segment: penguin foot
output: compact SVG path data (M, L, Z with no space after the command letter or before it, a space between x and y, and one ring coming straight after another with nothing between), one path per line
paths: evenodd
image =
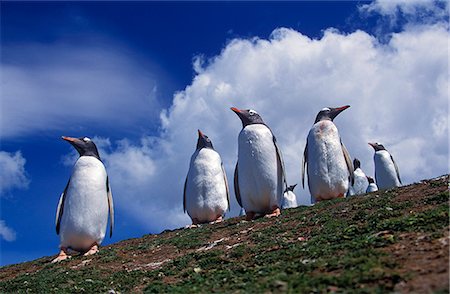
M254 212L248 211L247 213L246 211L246 216L245 220L248 221L250 221L254 219L256 215L256 213Z
M274 217L278 217L281 213L280 208L276 207L277 208L274 208L272 212L268 214L265 215L265 217L269 218Z
M62 247L58 256L54 259L53 259L51 263L55 263L68 259L72 258L71 257L70 255L67 255L67 248L63 247Z
M223 217L221 215L219 216L218 217L215 221L210 222L210 224L214 224L219 223L223 221Z
M83 254L85 256L87 256L95 254L99 251L98 246L97 244L94 244L88 251Z

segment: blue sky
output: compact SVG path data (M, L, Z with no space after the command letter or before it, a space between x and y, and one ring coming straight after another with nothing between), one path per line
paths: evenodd
M57 202L68 179L77 156L71 146L60 139L61 135L94 137L109 173L116 207L116 229L112 239L106 238L104 244L186 225L190 220L182 211L182 187L199 128L208 135L221 155L230 180L235 163L240 122L230 110L231 106L256 109L277 135L286 163L289 183L300 183L301 158L307 134L317 112L323 107L350 104L351 108L335 120L351 156L360 158L366 174L373 175L372 151L366 142L380 140L397 159L404 184L448 173L448 3L439 1L313 2L232 2L1 2L1 140L0 165L2 169L0 230L1 240L1 266L54 254L58 251L59 237L55 234L54 219ZM296 191L299 203L308 204L309 192L298 187ZM239 213L233 194L231 217Z

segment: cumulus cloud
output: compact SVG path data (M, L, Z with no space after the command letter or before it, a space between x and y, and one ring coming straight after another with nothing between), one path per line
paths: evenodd
M2 239L6 241L11 242L16 240L16 233L13 229L9 228L3 220L0 220L0 235Z
M143 137L139 144L124 140L112 143L103 138L101 151L109 172L115 198L121 207L128 210L151 231L180 226L189 223L189 219L182 211L183 184L188 168L190 156L194 152L198 127L211 138L217 151L221 154L229 179L233 179L233 171L237 156L237 136L242 127L239 118L228 109L232 106L256 109L278 138L286 164L289 184L300 183L301 159L308 132L318 111L323 107L350 104L350 108L335 119L343 140L352 156L359 158L366 173L373 176L373 151L367 142L374 141L382 142L391 152L398 163L403 182L408 183L443 174L448 172L448 50L449 32L444 24L428 24L409 28L392 36L388 43L380 43L378 39L362 31L345 34L329 28L320 39L312 39L295 30L283 28L276 29L269 39L234 39L218 55L206 61L203 57L194 62L196 74L191 84L174 95L172 106L161 113L161 134L157 137ZM298 187L296 193L300 204L309 204L309 192ZM238 206L232 193L232 215L238 215Z
M25 168L26 159L22 155L20 151L13 153L6 152L4 151L0 151L0 168L1 172L0 183L0 196L5 195L9 191L16 188L20 189L24 189L28 187L30 181L27 175Z
M159 111L157 84L155 76L159 72L149 64L138 64L130 53L116 44L92 44L84 41L84 46L76 46L60 42L49 44L2 44L2 53L1 102L2 106L1 129L1 137L6 138L21 136L38 131L69 130L73 131L90 130L100 127L109 127L113 121L116 128L126 129L130 126L139 130L139 125L147 125L157 120Z

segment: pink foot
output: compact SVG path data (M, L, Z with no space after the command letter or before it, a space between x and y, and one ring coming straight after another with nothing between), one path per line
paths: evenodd
M53 259L51 263L55 263L71 258L71 256L67 255L67 248L63 247L62 246L59 254L55 259Z
M274 207L272 212L268 214L265 215L265 217L269 218L274 217L278 217L281 213L279 208L278 207Z
M210 224L214 224L219 223L223 221L223 217L221 215L219 216L218 216L216 220L210 223Z
M95 254L99 251L98 246L97 244L94 244L87 252L82 255L87 256Z

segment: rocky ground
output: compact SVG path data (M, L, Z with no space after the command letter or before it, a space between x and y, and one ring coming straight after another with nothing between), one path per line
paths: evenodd
M279 218L262 218L247 223L241 218L228 219L222 223L190 229L180 229L123 241L110 246L102 247L100 253L91 257L75 256L71 260L51 265L52 257L44 257L34 261L0 268L0 293L32 292L41 293L64 293L85 292L89 293L122 292L174 293L249 292L259 293L278 292L305 293L312 292L352 292L449 293L449 179L448 175L436 179L382 192L376 192L361 196L324 202L311 207L301 207L285 210Z

